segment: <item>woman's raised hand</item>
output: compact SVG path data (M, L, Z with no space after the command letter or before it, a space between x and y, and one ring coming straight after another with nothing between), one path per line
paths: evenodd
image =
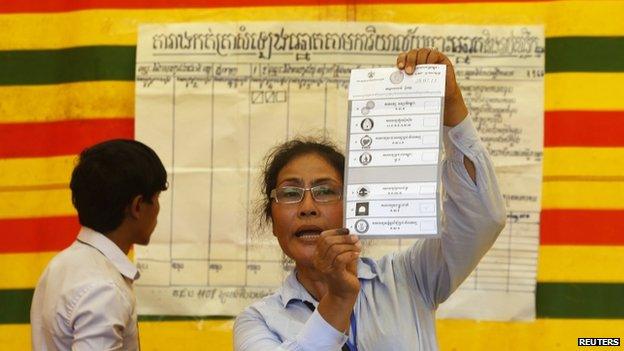
M434 48L422 48L420 49L413 49L407 52L403 52L399 54L396 61L396 65L399 69L403 69L406 73L410 75L414 73L417 65L426 64L446 64L445 100L444 115L444 125L451 127L457 125L467 116L468 112L463 99L460 88L456 81L454 68L448 57Z

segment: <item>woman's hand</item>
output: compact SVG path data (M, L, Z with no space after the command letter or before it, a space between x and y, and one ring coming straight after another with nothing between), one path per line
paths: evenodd
M327 292L320 300L318 311L325 320L336 329L345 333L349 327L351 313L360 289L360 284L357 274L357 265L361 250L361 243L356 235L348 235L348 229L335 229L322 232L317 242L315 256L313 261L316 270L323 275Z
M328 294L332 294L336 297L346 299L356 298L360 288L360 284L357 274L357 264L361 249L361 243L356 235L348 235L348 229L335 229L322 232L317 242L314 263L316 270L322 273L327 284Z
M452 127L458 124L467 116L468 112L458 85L456 81L454 69L452 63L444 54L433 48L423 48L421 49L413 49L405 53L400 53L397 59L397 67L404 70L407 74L412 75L415 71L416 65L425 64L446 64L445 102L444 113L444 125Z

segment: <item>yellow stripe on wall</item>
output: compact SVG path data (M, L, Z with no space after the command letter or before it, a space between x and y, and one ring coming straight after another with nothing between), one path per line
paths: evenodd
M0 122L40 122L73 119L130 117L134 115L134 82L103 81L102 82L87 82L50 85L28 86L8 86L0 87L0 96L6 97L0 100ZM554 73L545 75L545 110L624 110L624 89L620 89L624 84L624 73ZM602 89L595 89L598 85ZM34 105L32 101L39 102Z
M554 208L617 209L624 208L624 181L547 181L543 182L542 207L548 209ZM57 189L18 190L14 191L8 190L0 191L0 218L24 218L50 216L58 216L75 215L71 202L71 196L70 191L65 184L57 184L63 188ZM57 186L53 183L52 187Z
M442 351L460 350L465 351L504 350L514 351L537 350L560 351L577 350L577 337L621 337L624 329L624 320L612 320L540 319L530 323L518 322L483 322L468 320L437 320L438 340ZM177 322L140 322L141 351L174 350L192 351L197 350L224 351L233 349L231 328L232 320L209 320L196 322L191 321ZM30 350L30 326L26 324L14 325L13 324L0 325L0 345L7 350Z
M615 246L541 245L539 249L538 272L538 281L543 282L601 282L605 283L624 282L624 269L620 268L624 255L624 246ZM11 267L11 269L0 270L0 289L15 289L34 288L41 274L56 252L42 252L35 253L0 254L0 267Z
M624 181L605 182L603 181L590 182L574 181L544 181L542 187L542 209L624 209Z
M401 23L452 24L503 25L516 24L537 25L546 24L549 3L544 2L515 2L511 3L466 3L444 4L426 4L356 5L356 17L358 21L371 22L380 22L378 21Z
M31 350L31 330L29 324L4 324L0 326L0 349L5 350Z
M621 21L613 16L624 16L624 3L612 1L570 1L536 2L527 1L525 2L515 2L436 4L406 5L357 5L355 15L358 21L441 24L474 24L497 25L523 24L530 25L544 25L546 37L567 36L621 36L623 32ZM600 26L595 25L600 22Z
M591 246L541 245L539 248L538 271L537 280L541 282L589 282L612 283L624 283L624 269L621 264L624 259L624 246Z
M0 267L10 267L10 269L0 269L0 289L27 289L35 287L41 274L49 262L58 252L37 252L35 253L22 253L0 254ZM129 256L133 260L134 251L130 249Z
M551 73L545 75L545 110L624 110L624 89L620 88L624 85L624 73Z
M0 271L0 289L23 289L34 288L41 274L49 262L57 252L39 252L37 253L26 253L4 254L0 254L0 267L4 267Z
M209 320L205 321L157 322L140 322L141 350L183 350L187 351L192 350L233 350L232 334L233 320Z
M71 201L71 191L67 188L61 189L36 190L28 191L0 191L0 219L7 218L26 218L77 215Z
M543 169L543 175L545 179L552 178L581 178L585 177L590 178L617 178L621 177L624 181L624 148L612 148L554 147L544 148Z
M62 13L0 15L0 22L5 31L13 33L0 42L0 50L31 49L50 49L77 46L104 45L136 45L138 24L153 23L200 22L236 21L318 21L322 20L343 21L347 19L347 6L292 6L290 7L253 7L198 9L113 10L93 10Z
M93 45L136 45L136 29L138 24L153 23L231 21L339 21L352 20L372 22L424 23L433 24L482 24L497 25L520 24L545 24L546 36L613 36L622 35L621 19L624 15L624 3L611 1L558 1L552 2L453 4L303 6L227 8L201 9L111 10L93 10L62 13L0 15L0 22L4 31L12 34L0 42L0 50L57 48Z
M0 119L3 123L12 122L39 122L91 118L103 118L130 117L134 116L134 82L102 81L104 82L86 82L49 85L15 86L0 86L0 113Z
M545 179L558 180L582 180L586 178L589 180L614 179L624 178L624 148L549 147L544 149L543 175ZM68 185L77 155L66 156L31 158L0 159L0 191L7 188L20 187L34 187L59 184Z
M575 1L557 1L549 2L547 8L546 21L547 25L545 29L547 37L574 36L621 36L624 32L624 28L621 21L611 16L620 17L624 15L624 2L611 0L607 1L596 1L579 0Z
M56 156L54 157L28 158L0 159L0 192L17 188L39 187L49 185L57 186L60 185L68 187L74 165L78 156Z
M515 322L482 322L470 320L438 320L437 325L437 333L441 350L481 351L488 350L511 350L562 351L577 350L577 337L603 337L607 335L611 337L621 337L624 329L624 320L593 320L587 319L583 320L567 319L540 319L531 323Z

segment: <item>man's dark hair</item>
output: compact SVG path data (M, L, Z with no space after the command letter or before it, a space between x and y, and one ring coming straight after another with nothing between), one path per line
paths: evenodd
M153 196L157 193L167 189L167 173L161 161L155 152L143 143L132 140L117 139L100 143L85 149L81 153L77 164L73 171L70 186L72 193L72 202L78 213L80 224L102 233L109 233L120 226L125 216L125 209L137 195L142 195L144 200L150 203Z
M262 186L264 194L261 206L265 221L269 221L272 215L271 210L271 202L270 193L276 186L279 172L292 160L300 156L311 154L317 154L326 160L337 172L341 177L342 182L344 175L345 158L335 145L328 141L311 139L293 139L277 146L268 153L265 160L265 164L263 169Z

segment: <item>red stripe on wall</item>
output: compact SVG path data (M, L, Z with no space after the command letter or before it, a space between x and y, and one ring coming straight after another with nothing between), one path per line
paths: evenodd
M392 1L384 0L280 0L214 0L210 1L204 0L82 0L39 0L35 1L13 0L0 1L0 12L6 13L29 12L59 12L101 8L112 9L148 9L171 8L206 8L229 7L274 6L308 6L331 5L378 4L431 3L477 3L500 2L523 2L527 0L396 0ZM534 0L531 2L547 2L553 0Z
M0 253L40 252L53 251L59 251L70 245L75 239L80 227L77 217L73 216L66 217L51 217L19 219L4 219L0 220Z
M549 209L541 211L541 226L540 243L543 245L624 245L624 210L561 210Z
M0 124L0 158L23 157L38 157L77 154L85 147L100 141L116 138L134 138L134 118L116 118L114 119L90 119L37 123L12 123ZM545 118L544 143L546 147L570 146L591 147L619 147L624 146L624 111L546 111Z
M624 146L624 111L546 111L545 116L544 143L546 147L569 146L594 147L615 147Z
M113 119L89 119L34 123L10 123L0 124L0 158L33 157L43 157L78 154L86 147L101 141L118 138L134 139L134 118L129 118Z

